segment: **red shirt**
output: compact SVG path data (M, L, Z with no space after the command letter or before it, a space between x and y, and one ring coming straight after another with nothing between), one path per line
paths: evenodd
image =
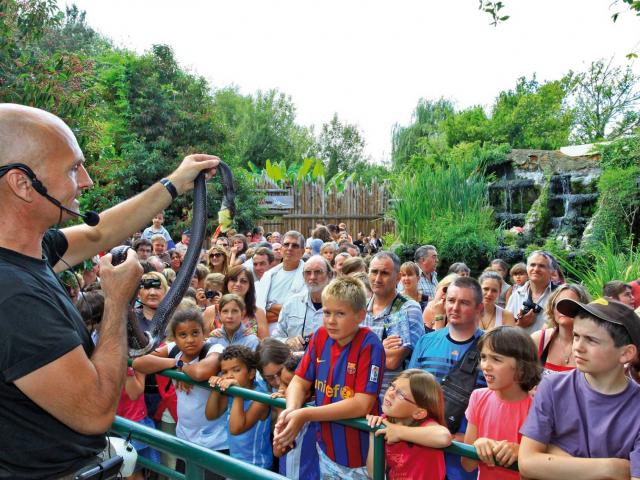
M143 419L147 416L147 409L144 398L144 394L140 395L137 400L131 400L127 393L125 388L123 387L119 404L117 408L116 414L124 418L137 422ZM135 375L133 368L128 367L126 376L131 377Z
M444 456L444 452L441 450L423 446L404 441L391 444L385 442L385 458L388 469L388 478L392 480L443 480L446 474L446 470ZM413 428L420 428L436 422L432 419L427 419L419 426Z

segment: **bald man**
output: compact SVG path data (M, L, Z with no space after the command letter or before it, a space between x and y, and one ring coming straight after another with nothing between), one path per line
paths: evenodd
M63 478L96 461L96 456L105 446L104 434L113 422L126 371L126 307L138 285L142 269L134 252L130 250L127 260L119 266L112 267L109 254L100 261L100 272L105 304L99 340L95 349L78 312L54 274L119 244L128 236L144 227L150 218L167 207L175 196L192 188L195 177L202 169L212 176L220 159L207 155L190 155L168 178L168 182L154 184L148 190L100 214L98 226L77 225L59 230L49 228L73 217L61 206L76 213L79 209L78 196L93 184L84 166L84 156L70 128L56 116L41 110L13 104L0 104L0 267L0 454L0 478ZM46 198L42 186L54 201Z

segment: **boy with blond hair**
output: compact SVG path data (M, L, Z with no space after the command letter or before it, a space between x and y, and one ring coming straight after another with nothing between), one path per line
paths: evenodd
M349 277L341 277L332 281L322 293L323 315L323 324L313 336L287 391L287 407L280 415L275 429L274 448L284 450L291 447L300 429L308 422L320 422L320 432L318 446L321 478L367 479L366 460L369 438L366 432L331 422L378 413L378 397L380 392L385 361L384 349L380 340L370 329L359 326L366 314L366 298L363 286L359 280ZM305 399L312 386L315 386L315 407L302 408Z

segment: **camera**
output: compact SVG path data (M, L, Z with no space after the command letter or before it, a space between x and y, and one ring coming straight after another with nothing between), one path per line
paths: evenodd
M522 316L528 313L529 313L529 311L533 310L535 314L537 314L542 311L542 307L532 301L527 299L523 304L520 316Z
M219 291L211 290L206 290L205 293L206 298L208 299L212 299L218 296L220 296L220 292Z
M303 336L303 349L306 350L310 342L312 335L313 334L308 334L310 335Z

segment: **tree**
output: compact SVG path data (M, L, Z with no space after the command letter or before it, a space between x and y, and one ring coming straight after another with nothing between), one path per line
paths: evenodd
M573 113L567 104L568 93L571 88L572 80L570 75L556 81L550 81L540 85L535 76L530 81L523 77L518 80L514 90L504 91L500 93L493 108L491 119L494 143L508 143L514 148L556 149L567 144L573 121Z
M439 159L443 144L446 143L443 133L442 123L454 115L454 104L449 100L442 98L437 101L420 99L413 114L411 125L405 127L395 124L392 135L392 165L395 170L401 170L411 163L413 157L433 155Z
M630 67L613 67L611 58L607 63L603 60L598 60L592 63L587 71L576 75L576 87L574 93L576 124L573 135L576 142L591 143L607 139L611 140L631 133L640 126L640 112L637 108L640 104L640 91L638 84L640 77L634 74Z
M262 169L266 164L266 160L277 161L283 160L288 164L297 162L307 157L314 142L309 130L295 123L295 108L290 97L275 90L264 92L259 91L252 101L244 120L239 126L237 139L239 143L240 164L245 165L250 161Z
M490 141L492 137L491 126L491 121L487 116L484 110L481 106L475 106L457 113L445 119L443 123L444 130L446 134L447 142L450 147L463 142L483 142Z
M352 169L357 165L364 161L364 151L365 142L356 125L340 122L336 113L334 115L330 122L323 124L321 132L318 139L317 147L319 156L325 163L326 179L329 180L339 172L345 172Z

